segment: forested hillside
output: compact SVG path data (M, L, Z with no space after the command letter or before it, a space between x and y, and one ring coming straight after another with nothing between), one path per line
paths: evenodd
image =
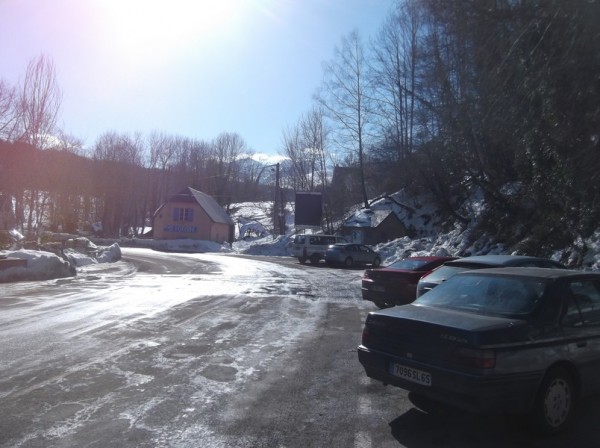
M173 156L178 164L160 162L165 153L155 155L156 160L148 166L141 149L125 137L109 134L114 138L100 141L92 157L78 155L68 150L52 149L40 150L29 144L20 142L10 143L0 141L0 191L14 198L18 229L26 232L44 228L73 233L79 230L90 230L93 223L102 223L101 235L113 237L126 236L130 230L152 225L151 218L160 205L170 196L189 185L214 196L226 208L236 199L243 201L273 199L274 189L271 172L263 165L251 159L241 159L235 156L218 157L211 145L200 147L190 141L187 150ZM235 136L223 135L221 142L235 141Z
M600 31L596 25L600 19L600 3L585 1L431 1L422 1L414 11L407 7L404 17L415 26L413 81L405 87L415 112L393 130L411 129L410 133L390 132L382 149L388 148L397 150L398 171L412 184L428 189L436 195L440 207L457 220L469 220L459 212L461 204L476 187L483 192L487 208L482 228L512 246L520 242L522 251L533 254L542 253L588 235L598 227L598 170L600 163ZM390 63L377 66L382 77L389 73ZM390 153L374 151L371 156L385 161ZM382 34L382 49L394 34Z
M357 29L342 38L331 59L323 64L323 83L315 88L314 109L299 114L298 122L282 131L280 186L284 191L323 191L329 224L349 207L361 202L367 208L370 198L400 190L429 194L446 222L466 225L474 219L465 205L474 194L483 195L486 206L476 229L526 253L539 256L592 234L598 227L600 212L600 2L592 0L400 0L375 36L361 36ZM15 196L19 222L23 229L34 228L43 215L51 225L73 231L87 221L101 221L107 234L117 235L130 226L140 227L165 197L188 185L214 195L221 204L273 198L273 168L245 156L249 151L240 135L227 132L205 142L158 133L148 136L106 133L90 148L62 137L59 144L38 137L53 130L57 114L36 102L29 104L35 113L26 114L27 89L0 84L0 192ZM29 68L26 79L49 79L53 68L43 59ZM352 182L331 187L334 166L351 168ZM43 121L46 126L32 126L35 120ZM42 206L44 213L33 213L34 208ZM259 189L265 182L272 190Z

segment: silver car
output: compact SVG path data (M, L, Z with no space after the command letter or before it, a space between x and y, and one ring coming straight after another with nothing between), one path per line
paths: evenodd
M325 253L324 257L327 264L331 266L336 265L342 265L348 268L359 265L370 265L377 268L381 263L381 258L379 254L366 245L349 243L351 244L338 244L330 245Z

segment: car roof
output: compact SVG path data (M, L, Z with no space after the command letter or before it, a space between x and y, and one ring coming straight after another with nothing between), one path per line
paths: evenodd
M600 280L600 272L582 271L569 269L551 268L527 267L506 267L502 268L498 267L496 268L490 268L466 271L458 274L458 276L471 275L493 275L504 276L523 277L539 279L549 279L554 280L562 278L569 278L573 279L582 278L590 278Z
M329 248L345 248L353 246L363 246L368 247L367 245L359 243L337 243L329 245Z
M480 265L499 266L509 266L528 261L543 260L551 260L538 257L519 255L482 255L478 256L473 256L461 258L447 262L445 265L455 266L470 265L476 264Z
M430 261L434 261L448 259L448 260L452 260L456 259L456 257L450 256L410 256L412 257L407 257L396 261L407 260L411 260Z

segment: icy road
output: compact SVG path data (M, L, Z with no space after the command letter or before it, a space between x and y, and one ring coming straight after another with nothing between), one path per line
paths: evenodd
M169 254L140 249L124 249L124 261L86 267L73 279L0 285L0 447L385 447L412 446L499 446L542 443L508 421L466 415L430 416L414 408L403 391L385 387L366 378L355 354L365 315L375 307L360 298L361 271L302 265L288 257L247 257L217 254ZM555 440L559 446L564 443L599 442L590 423L588 436ZM598 406L592 403L586 411L598 416Z

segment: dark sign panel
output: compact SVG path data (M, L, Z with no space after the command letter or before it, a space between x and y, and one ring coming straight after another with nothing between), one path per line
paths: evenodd
M297 192L295 198L295 226L320 227L322 218L322 193Z

